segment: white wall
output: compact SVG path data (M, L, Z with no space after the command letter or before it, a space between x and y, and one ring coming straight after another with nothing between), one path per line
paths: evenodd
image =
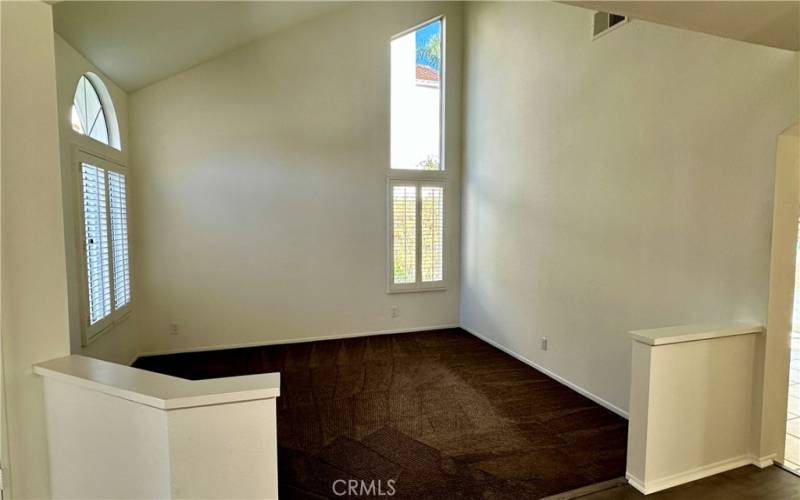
M461 323L624 411L628 404L630 358L628 330L722 320L766 320L776 135L798 119L798 54L636 21L592 42L591 11L553 3L527 3L469 3L465 12L465 106ZM541 352L538 339L549 337L549 350Z
M456 324L458 320L460 129L461 5L454 3L362 3L273 35L129 95L135 273L141 344L143 352L274 341ZM386 185L389 166L389 43L392 35L443 13L448 23L447 153L449 176L446 244L449 287L445 292L386 294ZM179 323L180 335L168 334L172 321ZM391 305L399 306L399 317L391 319Z
M2 339L5 410L7 414L7 434L3 440L3 475L5 495L14 498L47 498L49 494L46 433L41 382L32 372L32 364L69 353L68 319L58 135L52 14L50 5L39 2L0 2L2 82L1 152L2 214L2 290L0 294L3 312L0 333Z
M753 445L760 457L775 453L778 460L784 460L781 451L785 447L789 382L788 378L791 349L790 337L798 300L794 293L796 275L795 271L798 228L798 208L800 201L800 125L796 124L790 129L785 131L778 137L776 153L774 204L773 210L767 331L762 354L763 364L759 366L763 377L757 381L756 393L762 395L763 401L756 401L761 404L756 410L754 421L755 441Z
M81 346L81 315L83 268L79 262L82 229L80 225L79 211L80 199L77 181L79 171L74 158L75 147L105 157L123 165L128 165L128 148L127 94L56 33L55 38L55 49L62 184L63 194L65 242L69 299L69 308L71 352L128 365L138 353L136 324L137 316L135 296L132 311L125 321L108 329L86 346ZM117 150L75 132L71 129L70 114L77 82L81 76L88 72L92 72L102 79L112 99L119 129L122 149Z

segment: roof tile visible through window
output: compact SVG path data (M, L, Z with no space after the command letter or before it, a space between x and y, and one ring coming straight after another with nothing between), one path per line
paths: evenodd
M416 66L416 80L424 82L439 82L439 72L435 69L429 66L418 64Z

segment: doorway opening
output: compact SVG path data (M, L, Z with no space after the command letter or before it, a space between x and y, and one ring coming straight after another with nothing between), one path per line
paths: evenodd
M784 467L799 475L800 475L800 238L798 236L795 272L795 287L792 322L792 330L790 336L789 392L788 397L786 433L785 442Z

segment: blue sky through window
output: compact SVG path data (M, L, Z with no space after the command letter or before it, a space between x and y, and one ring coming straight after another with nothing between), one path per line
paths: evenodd
M438 36L441 37L441 20L437 20L419 29L415 32L416 38L416 63L419 65L429 66L435 69L439 70L439 60L426 56L423 49L434 36Z

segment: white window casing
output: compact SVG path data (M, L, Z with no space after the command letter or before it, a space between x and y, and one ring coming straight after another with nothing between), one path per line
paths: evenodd
M81 278L81 308L82 342L84 346L115 324L125 319L131 308L132 299L131 288L131 268L129 252L127 168L107 159L76 148L73 153L77 184L77 211L76 230L78 234L76 240Z
M444 107L446 87L446 24L444 16L437 16L392 37L390 55L390 154L387 179L387 293L393 293L444 290L447 284L446 221L447 200L445 187L448 179L445 154L445 113Z
M390 178L388 182L387 195L388 205L387 280L389 293L441 290L446 289L446 269L445 248L446 236L445 217L446 195L445 182L437 180L418 180Z

